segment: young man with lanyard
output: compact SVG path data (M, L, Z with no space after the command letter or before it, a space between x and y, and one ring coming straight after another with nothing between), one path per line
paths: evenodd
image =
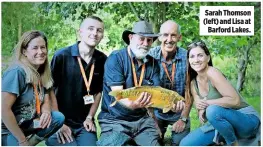
M148 53L157 60L158 60L158 64L160 68L160 72L161 86L168 89L178 92L181 96L185 97L186 103L184 101L180 101L177 103L175 108L167 113L162 113L162 110L158 109L155 109L154 113L157 118L159 126L164 136L168 125L172 125L172 145L179 145L181 139L187 135L190 131L190 122L188 118L192 103L187 99L185 95L185 89L187 64L187 51L181 47L177 47L177 43L181 38L180 26L175 22L171 20L168 20L161 25L160 31L160 35L159 40L161 41L161 45L151 49Z
M95 16L91 16L83 20L80 26L79 32L80 36L80 41L73 45L62 49L56 52L51 62L51 68L54 81L54 88L56 95L51 91L52 103L53 109L57 109L65 115L65 122L61 129L54 135L49 138L46 143L48 145L52 145L59 146L63 145L68 146L88 146L90 145L95 146L97 141L95 124L93 118L97 110L101 97L104 68L104 64L107 58L105 54L95 49L103 37L104 35L104 25L101 19Z
M147 54L153 42L157 39L158 35L153 33L152 25L145 21L140 21L134 24L133 31L124 31L122 35L124 42L128 44L128 47L123 49L112 52L105 64L105 69L103 87L103 96L101 110L98 118L101 128L101 136L97 144L101 146L107 145L114 146L118 146L135 144L145 146L152 146L159 145L158 141L159 137L158 131L156 129L156 124L152 118L147 113L146 106L151 104L150 100L152 95L143 91L136 101L131 101L127 98L117 102L114 106L110 106L116 99L108 94L110 91L126 89L137 86L148 85L154 85L156 86L160 84L159 77L159 68L156 60L155 60Z

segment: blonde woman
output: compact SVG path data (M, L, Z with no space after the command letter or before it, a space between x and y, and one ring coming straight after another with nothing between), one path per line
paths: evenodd
M2 145L9 146L18 146L35 145L37 144L57 131L63 124L64 120L64 116L63 113L51 111L49 100L48 89L51 89L53 83L49 67L47 55L48 51L47 46L47 38L41 31L30 31L23 34L15 48L15 54L13 58L14 63L10 65L8 69L3 73L2 80Z

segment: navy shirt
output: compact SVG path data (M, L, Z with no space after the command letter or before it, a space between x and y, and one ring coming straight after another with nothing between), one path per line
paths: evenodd
M111 53L107 60L105 64L105 69L103 85L103 97L101 107L101 112L98 117L100 119L119 119L123 120L132 121L137 120L146 115L146 108L133 110L127 108L121 104L117 103L112 107L109 106L115 101L115 98L107 94L111 91L111 86L123 86L123 90L135 86L133 81L132 64L126 48L123 49L118 50ZM152 85L156 86L160 85L159 74L159 69L157 61L152 57L147 55L143 62L144 62L146 66L144 78L141 85ZM138 66L138 63L133 53L131 52L132 59L135 64L136 74L139 79L141 73L142 65Z
M51 62L51 67L52 75L54 82L54 87L59 109L65 116L66 119L64 123L72 127L76 126L77 127L83 126L83 122L88 114L91 106L91 104L85 105L84 103L83 96L87 95L87 92L83 77L82 78L80 67L78 63L77 57L80 56L78 46L79 42L75 44L57 51L54 56ZM91 60L88 65L81 57L82 64L84 68L86 75L88 81L90 70L92 63L96 63L95 64L94 72L90 88L90 94L93 95L102 91L103 78L104 68L104 64L107 58L105 54L95 49Z
M167 62L163 57L161 51L161 47L159 46L156 47L151 49L148 54L155 58L157 61L158 59L158 64L160 67L160 74L161 86L168 89L175 91L179 94L184 97L185 93L186 78L187 64L187 50L183 48L177 47L177 49L176 53L171 62ZM165 114L161 112L163 111L159 109L156 109L155 114L158 118L161 118L165 120L173 120L178 119L179 115L175 113L171 111ZM166 74L163 67L162 66L162 62L164 62L165 63L169 73L171 76L172 70L172 65L175 61L176 65L176 72L174 78L174 82L173 89L171 83ZM180 112L179 116L181 114Z

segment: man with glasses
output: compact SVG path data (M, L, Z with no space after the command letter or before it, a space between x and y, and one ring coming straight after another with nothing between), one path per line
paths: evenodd
M141 93L137 100L132 101L127 98L120 100L113 106L110 105L115 101L115 98L109 95L110 91L126 89L128 88L145 85L154 85L156 86L160 84L159 77L159 68L155 59L148 55L148 52L152 44L158 37L153 31L152 25L145 21L140 21L134 24L133 31L123 31L122 37L124 41L128 46L124 49L113 51L106 61L103 86L103 97L101 107L101 111L98 117L99 123L101 127L101 135L100 139L96 144L100 146L115 146L130 145L153 146L159 145L158 141L159 139L159 135L156 129L156 123L147 113L146 106L150 105L151 95L145 92Z
M185 97L185 89L187 64L187 51L182 48L177 46L177 44L181 39L180 25L170 19L161 25L160 32L159 41L161 41L161 45L151 49L149 53L151 56L158 60L158 64L160 68L160 74L161 86L168 89L178 92L181 96ZM179 145L181 139L187 135L190 131L190 127L189 114L191 107L192 103L187 101L187 104L183 101L179 101L175 106L173 110L166 113L162 113L162 110L158 109L154 109L154 113L158 120L158 124L161 130L163 137L169 124L172 125L172 145Z

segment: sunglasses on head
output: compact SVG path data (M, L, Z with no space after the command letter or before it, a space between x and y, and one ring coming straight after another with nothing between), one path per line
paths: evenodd
M187 48L189 49L199 46L202 48L206 48L206 44L202 41L196 41L198 42L194 42L190 44Z

